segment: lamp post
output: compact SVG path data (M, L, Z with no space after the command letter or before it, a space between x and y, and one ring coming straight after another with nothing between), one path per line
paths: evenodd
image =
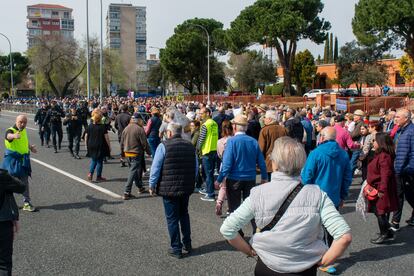
M88 9L88 0L86 0L86 25L87 29L86 46L87 64L87 98L90 99L90 71L89 54L89 22L88 18L89 14Z
M164 76L162 68L161 69L161 87L162 97L166 96L164 95L165 89L164 80ZM149 48L156 49L158 49L160 51L162 48L151 46L149 46Z
M100 0L100 9L101 14L100 21L100 101L102 104L103 100L103 15L102 0Z
M197 24L188 24L192 26L198 27L204 30L207 36L207 103L209 106L210 102L210 36L208 31L204 26Z
M12 52L11 43L9 39L5 34L1 33L0 34L0 35L7 39L7 40L9 44L9 48L10 64L10 73L11 89L11 93L13 97L14 86L13 77L13 63Z

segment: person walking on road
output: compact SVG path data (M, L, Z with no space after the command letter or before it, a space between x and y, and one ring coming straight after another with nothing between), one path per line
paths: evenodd
M377 197L373 200L369 200L369 205L368 210L376 215L378 222L380 233L376 238L370 240L372 244L381 244L387 241L395 239L393 232L390 228L389 218L390 212L397 211L398 207L397 187L394 166L394 161L395 155L393 142L390 136L385 133L377 133L373 140L373 146L375 151L375 155L368 166L367 183L378 191Z
M13 240L14 240L19 228L18 219L19 221L19 212L13 193L23 193L27 187L17 178L10 175L6 170L0 169L0 276L12 275L12 266L13 244Z
M123 131L128 125L130 123L131 117L129 113L128 114L128 109L127 105L121 105L120 108L120 113L115 117L115 121L114 125L118 132L118 141L121 145L121 138ZM125 161L125 156L124 151L122 145L121 147L121 155L120 159L121 167L125 167L126 166Z
M271 179L271 174L273 170L272 167L270 155L273 149L274 143L279 137L287 136L287 129L277 123L277 116L276 111L270 110L265 112L264 121L264 126L260 132L258 141L260 149L262 152L266 162L267 171L268 175L268 181L272 180Z
M330 199L317 185L308 185L301 187L299 176L306 159L306 154L302 144L289 137L281 137L276 141L272 150L272 164L273 170L271 182L260 185L252 189L249 196L235 212L226 218L219 230L227 241L235 248L250 257L258 256L254 275L316 275L318 265L328 266L341 256L352 241L352 236L350 232L350 228L344 219L339 213ZM249 244L237 232L253 218L257 222L258 230L253 236ZM324 243L323 230L324 225L335 240L330 248ZM290 197L290 204L285 204Z
M24 184L26 188L23 194L23 202L24 200L23 209L25 211L33 212L37 210L32 204L30 196L29 183L29 178L31 175L30 152L37 153L36 145L30 145L26 127L27 123L27 117L24 115L18 115L16 119L16 123L6 131L5 140L5 154L2 166L2 168L8 171L11 175L16 177Z
M143 187L142 178L143 170L145 169L145 165L143 161L145 161L145 153L151 155L150 147L147 141L146 135L144 129L138 124L138 120L140 120L140 114L135 113L131 120L130 124L123 130L120 143L122 149L123 147L125 156L129 159L130 166L130 170L128 176L123 198L124 200L128 200L134 197L131 193L132 185L134 181L138 189L138 193L142 193L145 192L145 188Z
M247 117L243 115L239 114L232 121L235 135L227 140L226 147L224 152L222 166L216 182L216 186L220 187L226 177L226 185L229 214L233 212L240 206L242 199L244 200L250 195L250 191L256 184L256 166L260 167L261 177L261 183L266 183L268 179L267 171L265 161L261 150L257 141L245 133L248 123ZM255 224L252 220L253 233L255 230Z
M406 198L408 203L413 209L411 217L406 221L410 226L414 226L414 125L411 121L411 112L405 109L402 109L396 112L395 121L399 128L394 138L394 142L396 147L396 155L394 164L397 182L398 206L398 211L393 214L391 225L391 229L395 231L399 231L399 224L401 219L404 202L404 197Z
M96 181L99 182L107 180L102 177L103 165L103 160L110 155L111 149L110 145L110 141L107 129L107 126L101 123L102 121L102 115L101 110L97 109L92 112L92 123L88 127L85 137L87 150L87 157L91 158L89 173L86 178L91 182L96 168L97 174Z
M68 146L70 152L72 157L76 159L81 159L79 155L81 135L82 135L82 122L76 106L71 106L68 113L64 119L62 124L66 126L66 127L69 145Z
M151 110L151 117L149 120L145 129L145 132L148 138L148 142L151 148L151 155L153 159L157 148L160 143L160 139L159 132L162 122L160 118L159 109L155 107L154 106Z
M47 127L47 123L50 122L50 126L52 137L52 141L54 149L54 152L57 153L58 151L56 150L61 149L61 144L63 139L62 120L65 116L64 112L63 111L59 105L57 105L56 101L52 101L51 104L51 108L48 112L42 124L43 128L46 129ZM58 140L55 139L58 138Z
M198 170L197 157L195 147L188 141L182 138L182 126L175 123L170 123L167 128L167 135L168 139L160 144L157 149L154 158L150 172L149 186L151 195L156 194L163 197L163 202L170 240L170 245L169 254L174 257L182 259L183 253L190 253L192 249L190 219L188 211L189 197L193 193L196 176ZM180 229L182 234L182 241L180 238Z
M206 201L215 201L214 180L214 173L217 156L217 145L219 134L218 125L211 117L211 111L207 108L203 107L200 111L201 118L204 122L202 125L198 142L197 147L201 152L202 156L202 160L204 172L206 177L206 188L199 191L205 196L200 199Z
M49 147L50 139L50 129L49 124L46 124L43 128L43 122L46 117L48 111L46 103L42 103L41 108L37 111L35 116L34 119L35 124L38 125L39 129L39 134L41 142L41 146L44 146L45 141L46 142L46 146Z

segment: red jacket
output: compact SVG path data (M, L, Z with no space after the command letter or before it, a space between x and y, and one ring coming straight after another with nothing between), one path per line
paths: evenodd
M375 204L377 211L380 215L395 211L398 209L397 187L394 169L394 159L388 154L384 152L376 154L373 160L369 163L368 168L367 183L376 188L379 192L384 193L382 197L375 200L369 202L370 207L369 208L371 211L372 204Z

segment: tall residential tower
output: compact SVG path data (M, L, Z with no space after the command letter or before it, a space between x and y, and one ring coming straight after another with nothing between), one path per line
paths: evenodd
M32 47L35 43L35 37L43 37L47 36L60 35L67 38L73 38L74 26L74 20L72 17L72 9L60 5L44 4L37 4L35 5L27 6L27 20L28 18L27 26L28 48Z
M126 75L126 82L124 83L124 87L134 89L138 91L147 91L148 87L146 79L148 68L147 69L146 48L146 7L132 6L132 4L110 4L109 6L107 18L107 43L110 49L115 49L120 51L121 59Z

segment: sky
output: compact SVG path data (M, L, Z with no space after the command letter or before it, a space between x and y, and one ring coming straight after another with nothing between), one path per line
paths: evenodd
M110 3L125 3L147 7L147 46L164 47L166 41L173 33L175 26L188 19L196 17L201 18L213 18L222 22L227 29L230 24L239 14L241 10L255 2L254 0L127 0L102 0L103 4L104 24L104 41L105 39L105 18ZM86 0L74 0L70 1L58 0L0 0L0 31L10 38L12 45L12 51L24 52L27 48L26 26L27 6L40 3L51 4L59 4L73 9L73 16L75 20L75 39L83 40L86 36ZM323 0L325 7L321 16L330 22L332 26L331 30L338 38L340 46L354 39L351 24L354 13L354 6L359 0ZM89 21L90 35L98 35L100 31L100 0L89 0ZM298 50L309 49L316 58L319 53L322 57L324 45L317 45L309 41L300 41ZM4 54L9 52L9 46L5 38L0 37L0 52ZM147 54L158 54L158 50L147 48Z

